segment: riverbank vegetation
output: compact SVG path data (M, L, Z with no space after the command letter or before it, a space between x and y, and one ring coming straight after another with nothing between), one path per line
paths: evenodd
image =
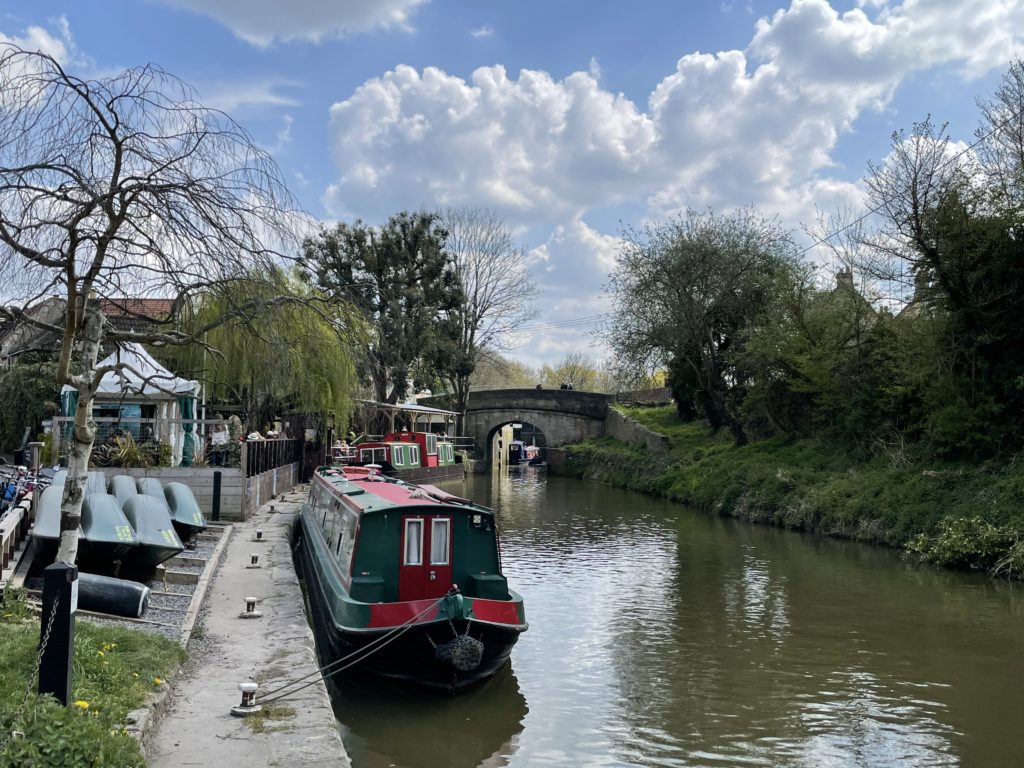
M750 521L885 545L915 553L929 562L948 567L979 569L1018 579L1024 571L1024 463L1015 460L949 461L919 455L895 462L885 453L868 459L840 441L822 437L797 438L779 435L740 446L724 431L712 432L704 421L681 421L673 406L625 409L628 416L669 438L669 450L659 454L605 437L565 448L566 463L556 468L558 473L603 482L688 504L705 511Z
M146 699L184 659L185 650L178 644L157 635L84 621L77 621L73 673L73 702L65 709L53 697L37 695L37 648L40 636L40 618L26 607L23 598L11 591L4 598L0 615L0 768L28 766L102 766L106 768L136 767L145 764L138 742L125 730L127 714L145 703Z
M725 213L690 211L680 217L626 232L608 285L615 306L607 338L624 370L666 370L681 422L706 422L713 433L728 432L737 451L724 460L720 436L704 444L698 425L669 430L701 456L677 455L678 476L661 475L672 493L696 503L788 525L917 548L933 559L953 565L1017 570L1020 549L1016 511L1021 500L1017 461L1024 444L1024 184L1024 64L1014 62L994 95L983 103L974 145L955 147L944 128L927 119L893 135L888 157L869 166L865 178L867 214L825 217L809 231L813 243L804 248L775 220L749 208Z

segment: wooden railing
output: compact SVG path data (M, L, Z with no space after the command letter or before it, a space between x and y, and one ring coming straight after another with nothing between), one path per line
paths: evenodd
M245 478L253 477L267 471L294 463L302 461L304 441L296 439L272 439L268 440L251 440L242 444L242 458L241 463Z
M0 581L7 581L13 573L7 573L15 554L23 541L27 538L29 526L32 494L28 494L18 505L10 508L0 518Z

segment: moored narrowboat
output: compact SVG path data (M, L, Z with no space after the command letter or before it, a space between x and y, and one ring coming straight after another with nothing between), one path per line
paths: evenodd
M314 476L308 503L303 505L295 529L298 562L304 578L319 649L325 663L345 659L343 665L391 678L452 691L464 688L493 674L508 661L512 648L527 625L522 597L509 589L501 570L495 515L489 509L430 486L417 486L381 476L372 468L321 468Z

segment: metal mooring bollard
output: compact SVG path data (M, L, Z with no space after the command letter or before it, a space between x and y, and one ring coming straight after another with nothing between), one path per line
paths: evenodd
M246 607L244 611L240 613L240 618L258 618L262 616L262 612L255 609L259 599L255 597L245 597L245 603Z
M257 541L262 540L263 533L262 529L256 529L255 534L255 538Z
M250 565L246 566L247 568L252 569L261 567L258 563L259 557L259 553L250 553Z
M261 711L262 707L256 703L256 695L258 688L258 684L254 683L241 683L237 686L242 693L241 704L231 708L231 714L237 716L241 717Z

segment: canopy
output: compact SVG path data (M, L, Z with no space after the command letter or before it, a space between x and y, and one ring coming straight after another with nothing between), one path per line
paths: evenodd
M103 377L96 393L96 397L132 395L142 397L149 400L174 400L181 396L197 396L200 386L198 382L177 377L158 362L139 343L127 343L119 346L116 351L98 363L98 368L120 364L128 367L108 372ZM65 385L62 391L70 390L71 386Z

